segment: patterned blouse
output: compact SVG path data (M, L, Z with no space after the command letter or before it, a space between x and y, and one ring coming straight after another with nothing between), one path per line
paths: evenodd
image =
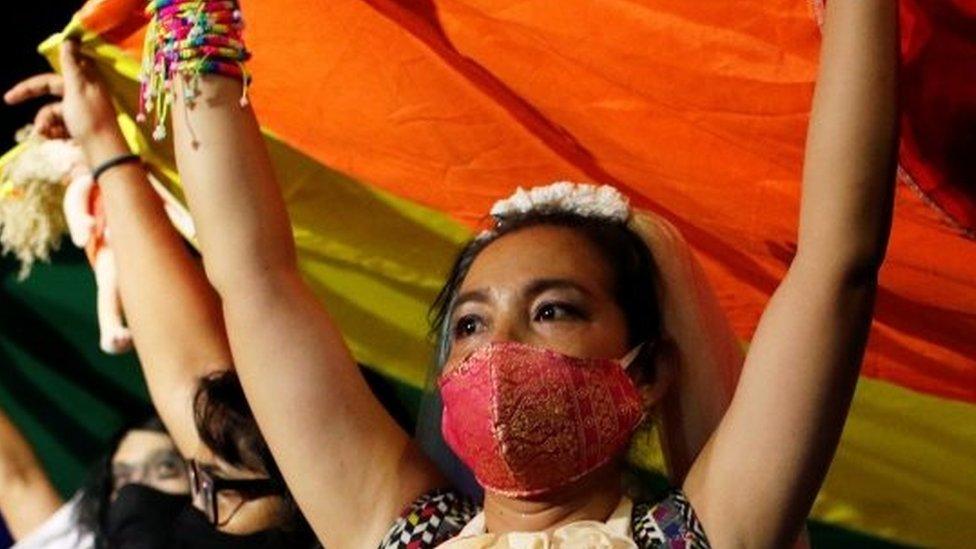
M480 507L464 496L452 490L437 490L424 495L408 506L390 529L379 549L432 549L458 535L467 523L480 512ZM673 490L659 501L651 503L638 503L633 506L631 517L631 534L636 545L642 549L706 549L710 547L702 527L692 507L681 491Z

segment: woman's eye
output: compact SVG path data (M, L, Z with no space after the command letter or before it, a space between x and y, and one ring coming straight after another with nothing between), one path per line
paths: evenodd
M461 317L454 323L454 335L455 339L461 339L478 333L484 326L484 321L477 315L470 314Z
M583 315L579 308L567 303L544 303L538 307L534 315L534 321L538 322L553 321L581 318Z
M181 475L181 467L176 461L164 461L156 465L156 473L159 478L174 478Z

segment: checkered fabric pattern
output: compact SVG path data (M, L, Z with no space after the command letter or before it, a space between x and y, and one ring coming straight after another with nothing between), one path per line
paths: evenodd
M690 503L680 490L671 490L664 499L656 503L635 504L632 513L632 528L634 541L643 549L706 549L711 548L703 528Z
M423 495L408 506L394 524L381 544L379 549L430 549L457 535L461 530L481 509L465 496L451 490L439 490Z
M405 509L388 533L379 549L432 549L457 535L463 528L481 509L472 501L456 492L445 490L438 490L422 496ZM661 502L634 504L632 515L633 538L640 549L710 549L703 529L691 505L682 492L673 489Z

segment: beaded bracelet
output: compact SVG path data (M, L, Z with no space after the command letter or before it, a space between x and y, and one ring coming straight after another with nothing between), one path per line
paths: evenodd
M199 93L199 80L203 75L212 74L241 79L243 86L240 102L242 107L248 105L248 88L251 78L243 64L251 57L242 38L244 24L237 0L151 0L145 11L152 18L146 36L142 69L140 75L139 122L146 121L148 113L152 113L154 124L153 139L160 140L166 137L165 123L174 97L174 80L179 77L184 80L182 101L191 105Z

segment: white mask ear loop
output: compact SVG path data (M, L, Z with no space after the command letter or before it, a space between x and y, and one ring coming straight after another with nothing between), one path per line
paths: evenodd
M618 362L624 370L628 369L645 348L649 351L654 347L655 342L645 342L638 345L630 351L622 358Z

